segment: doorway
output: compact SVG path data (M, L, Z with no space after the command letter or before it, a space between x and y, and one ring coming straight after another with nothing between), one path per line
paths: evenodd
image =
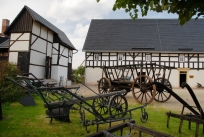
M180 88L182 84L182 83L188 81L186 80L187 76L187 71L180 71Z

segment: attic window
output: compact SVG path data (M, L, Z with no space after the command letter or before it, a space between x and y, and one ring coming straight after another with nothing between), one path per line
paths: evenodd
M136 50L154 50L156 48L152 47L134 47L131 49Z
M194 49L192 48L178 48L178 50L190 51Z

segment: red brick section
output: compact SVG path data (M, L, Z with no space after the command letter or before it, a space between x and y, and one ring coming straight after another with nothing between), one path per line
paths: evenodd
M2 22L2 34L0 35L5 36L4 31L5 33L5 31L9 26L10 21L7 19L3 19Z

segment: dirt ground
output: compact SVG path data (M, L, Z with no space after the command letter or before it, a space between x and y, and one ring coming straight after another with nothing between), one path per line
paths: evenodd
M154 107L157 108L165 108L169 110L170 111L177 110L181 111L182 109L182 104L172 96L171 97L167 102L161 103L154 101L150 104ZM173 91L191 106L195 106L195 104L191 96L186 88L182 89L183 88L173 88ZM92 92L94 91L94 92L98 93L98 89L97 85L88 85L87 84L88 88L81 84L77 84L77 86L81 86L80 87L79 91L80 90L83 96L88 97L88 96L92 96L97 95ZM204 88L195 88L193 90L202 108L203 105L204 107ZM130 101L137 103L134 99L132 95L132 92L129 92L126 96L127 100ZM186 112L188 112L187 108L185 111ZM91 91L92 89L93 91ZM88 89L89 88L91 89Z

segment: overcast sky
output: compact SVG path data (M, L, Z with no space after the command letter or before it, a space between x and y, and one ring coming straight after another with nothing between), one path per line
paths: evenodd
M26 5L39 14L54 25L63 31L64 31L67 36L72 43L79 52L73 55L73 68L77 68L82 63L85 58L85 54L82 50L83 46L87 33L91 20L92 19L130 19L129 15L124 10L116 11L112 11L112 7L115 1L116 0L102 0L98 3L94 0L0 0L0 26L2 26L2 19L9 19L11 24L15 18L24 6ZM147 16L143 18L178 18L178 16L173 14L161 13L160 14L151 12ZM142 18L141 15L139 15L139 18Z

